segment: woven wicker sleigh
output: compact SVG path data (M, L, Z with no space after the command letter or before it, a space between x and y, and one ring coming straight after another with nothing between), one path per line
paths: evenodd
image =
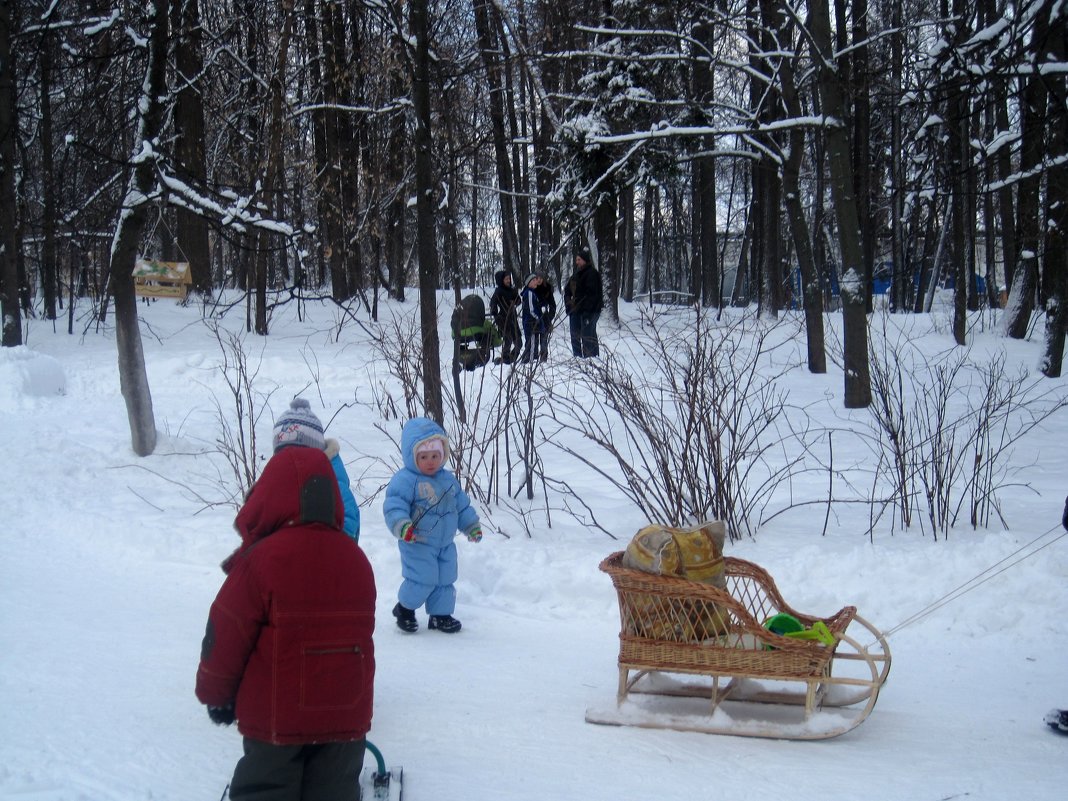
M808 616L787 605L770 576L763 568L741 559L726 557L726 590L678 577L657 575L623 567L621 551L604 558L599 568L610 576L617 591L621 621L617 704L615 709L586 711L589 722L792 739L826 739L856 728L871 713L890 668L890 653L884 636L848 605L829 617ZM833 636L834 644L783 637L768 630L763 623L778 612L793 615L808 628L821 621ZM697 709L676 706L666 714L651 707L628 709L631 694L702 700ZM863 646L848 631L873 642Z

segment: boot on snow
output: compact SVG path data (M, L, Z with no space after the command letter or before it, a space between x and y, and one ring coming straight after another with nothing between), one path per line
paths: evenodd
M1058 710L1056 709L1049 712L1044 718L1044 722L1057 732L1068 734L1068 710Z
M461 623L450 615L430 615L428 627L431 630L436 630L450 634L458 632L461 628Z
M418 623L416 619L414 610L407 608L398 602L393 609L392 613L395 618L398 628L407 633L415 633L418 629Z

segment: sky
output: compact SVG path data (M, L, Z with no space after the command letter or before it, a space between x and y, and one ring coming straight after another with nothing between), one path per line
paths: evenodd
M403 776L407 801L734 799L758 796L796 801L1061 798L1068 778L1068 739L1042 724L1045 712L1068 703L1068 546L1060 521L1066 493L1068 412L1063 410L1004 445L1000 513L986 529L958 524L943 538L879 518L869 534L873 508L863 497L872 459L870 410L843 410L840 359L831 358L827 376L808 375L796 317L764 322L788 349L776 351L775 386L820 425L835 426L835 462L861 500L825 509L826 481L802 480L768 500L763 524L725 549L768 569L788 603L807 613L827 616L848 603L887 635L894 663L871 716L844 736L810 743L587 723L586 712L615 708L619 614L612 583L596 566L650 521L606 479L549 442L540 448L546 470L590 507L571 516L556 486L490 506L478 504L486 535L478 545L459 537L458 635L426 631L403 635L390 617L401 575L396 544L381 519L381 488L396 467L404 396L371 338L377 332L410 330L417 306L385 302L380 324L355 325L327 305L280 306L266 338L244 335L241 306L215 321L242 338L255 372L259 442L269 443L271 422L297 393L306 398L340 443L363 518L360 542L375 571L377 590L375 713L369 737ZM235 548L233 482L215 446L232 403L225 386L220 345L197 307L164 300L138 307L159 443L148 458L134 455L118 378L114 328L90 321L87 305L77 309L74 336L62 321L29 320L25 347L0 350L0 543L0 799L35 801L214 801L222 796L242 747L237 729L213 726L193 693L207 611L224 577L218 564ZM1036 380L1042 340L1005 341L993 311L972 318L967 357L982 365L997 357ZM933 314L908 317L907 342L931 357L954 352L949 313L938 304ZM602 349L648 372L631 346L643 326L639 307L622 305L620 326L601 321ZM570 358L565 331L556 332L540 374L546 389L570 386L582 364ZM490 410L507 366L464 373L465 389ZM441 295L443 365L448 363L449 298ZM1064 396L1065 381L1042 379L1036 389ZM840 341L840 318L828 315L829 342ZM877 310L870 329L882 336L888 318ZM655 706L630 715L657 717Z

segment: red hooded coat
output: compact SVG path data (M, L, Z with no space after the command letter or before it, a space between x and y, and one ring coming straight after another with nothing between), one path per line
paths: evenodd
M234 704L239 731L245 736L275 744L351 741L363 738L370 728L375 665L372 639L376 594L373 572L361 548L342 531L343 506L330 463L321 450L291 446L278 452L268 463L234 522L243 543L222 565L228 575L211 608L196 680L196 695L203 704L220 707Z

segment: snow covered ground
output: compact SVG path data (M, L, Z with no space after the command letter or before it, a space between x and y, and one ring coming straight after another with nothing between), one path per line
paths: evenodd
M601 479L577 463L555 463L617 540L559 514L532 535L491 533L477 546L460 539L459 636L400 634L390 616L400 572L395 543L381 522L380 495L366 502L388 475L396 446L377 424L395 436L402 420L383 421L376 412L373 389L388 378L361 328L349 323L336 338L337 313L311 305L303 322L288 308L275 315L268 339L246 338L249 351L262 355L258 380L276 413L301 392L340 441L363 515L362 543L375 569L379 593L374 740L390 764L403 765L407 801L686 799L909 799L1062 799L1068 779L1068 740L1041 724L1045 711L1068 703L1068 538L1055 541L1068 482L1068 411L1012 447L1019 489L1002 494L1008 530L955 528L946 541L882 525L869 541L867 508L841 509L823 537L823 510L802 506L775 519L727 551L765 566L794 607L822 615L849 603L885 631L1004 560L989 582L890 636L894 667L874 712L862 726L840 738L819 742L773 741L587 724L584 710L614 700L619 619L611 583L596 566L646 522ZM206 613L223 577L217 565L237 544L231 507L204 507L218 490L216 401L227 402L218 369L220 349L195 309L163 301L143 307L143 338L160 442L153 456L134 456L117 371L113 331L79 320L74 337L32 320L27 347L0 351L0 798L41 801L217 801L241 751L237 730L213 726L192 691ZM823 378L795 369L783 387L804 398L824 394L840 418L841 374L835 367ZM1004 350L1009 363L1034 367L1040 342L1004 342L988 327L973 334L977 349ZM946 326L934 326L923 346L932 353L951 348ZM568 349L557 335L547 370L559 369ZM603 347L613 349L624 335L602 323ZM412 303L385 307L384 315L416 312ZM244 315L237 311L222 323L240 332ZM843 464L853 443L836 443ZM269 443L270 414L259 433Z

